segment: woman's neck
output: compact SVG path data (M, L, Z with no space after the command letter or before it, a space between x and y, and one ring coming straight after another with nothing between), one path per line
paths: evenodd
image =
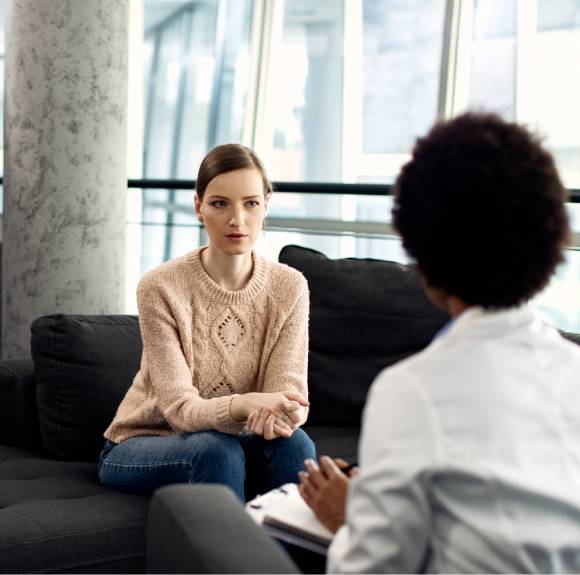
M455 296L440 288L433 287L428 283L423 274L419 270L419 278L429 300L437 307L449 313L452 318L456 318L472 306L456 296Z
M235 291L243 289L247 284L252 276L253 266L253 261L252 252L248 252L243 254L226 254L214 249L211 245L201 251L200 256L200 260L205 271L216 284L223 289Z
M448 312L452 318L456 318L472 306L466 303L462 300L454 296L449 296L446 308Z

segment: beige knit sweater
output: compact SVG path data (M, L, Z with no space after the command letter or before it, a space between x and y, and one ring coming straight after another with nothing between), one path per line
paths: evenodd
M235 291L223 290L207 275L200 261L201 248L163 264L145 275L138 284L137 295L143 351L140 369L104 436L115 442L142 435L163 435L204 430L216 430L232 434L240 433L244 424L231 419L229 406L234 395L250 392L297 391L307 396L307 365L309 296L306 280L299 272L285 265L268 261L253 252L254 266L252 276L245 288Z

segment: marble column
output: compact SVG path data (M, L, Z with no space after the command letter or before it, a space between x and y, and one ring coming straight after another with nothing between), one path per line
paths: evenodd
M57 313L102 314L123 312L124 283L126 172L126 118L128 19L128 0L6 0L4 210L4 227L2 257L2 349L4 358L30 356L30 323L38 316Z

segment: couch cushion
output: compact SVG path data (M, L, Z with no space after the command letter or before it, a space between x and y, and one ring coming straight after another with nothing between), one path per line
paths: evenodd
M359 427L362 410L368 389L376 375L384 368L420 350L430 342L435 334L448 320L448 315L435 308L427 299L412 267L389 261L350 258L333 260L314 250L295 246L286 246L280 252L279 260L301 271L308 281L310 292L309 390L311 405L309 425Z
M358 462L358 446L359 442L360 428L340 427L331 427L313 426L308 423L303 427L315 444L318 457L323 455L327 455L333 458L341 458L350 463Z
M98 481L96 463L68 462L38 458L29 452L0 445L0 573L95 573L144 572L145 538L145 525L150 497L115 492L100 485Z
M102 435L112 419L118 406L139 368L142 346L138 322L135 316L108 315L92 316L70 315L55 315L39 318L33 322L31 345L37 383L37 399L41 437L46 451L53 456L65 459L96 460L104 442Z

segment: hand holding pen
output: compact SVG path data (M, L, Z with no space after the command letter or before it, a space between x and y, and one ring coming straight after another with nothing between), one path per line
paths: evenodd
M319 466L312 458L305 461L306 471L299 472L299 491L303 499L312 510L321 523L334 533L344 524L347 495L351 479L358 471L357 467L351 466L344 460L334 460L327 456L321 456Z

